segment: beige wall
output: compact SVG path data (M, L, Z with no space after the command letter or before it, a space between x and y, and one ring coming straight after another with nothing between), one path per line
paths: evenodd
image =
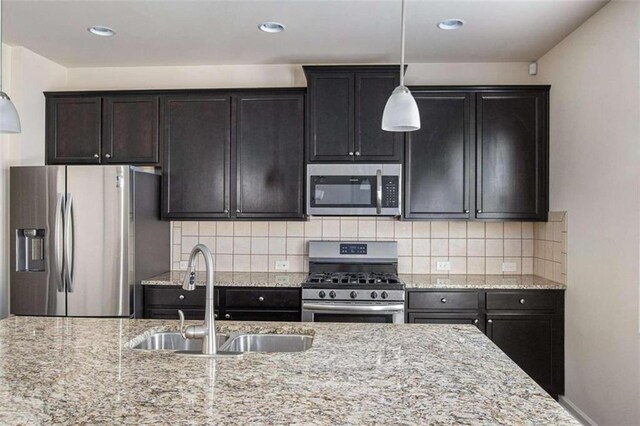
M23 133L14 135L1 135L0 140L0 280L0 318L4 318L8 313L8 279L9 272L8 203L9 167L15 165L44 165L44 128L45 106L43 91L64 89L66 82L66 69L61 66L26 49L18 47L11 47L3 45L3 87L14 103L19 113Z
M567 210L571 219L568 246L571 255L568 265L568 288L566 300L566 398L599 424L620 425L640 424L640 336L639 332L640 186L640 70L639 65L640 3L615 1L605 7L541 59L538 83L551 83L551 152L550 156L551 206L552 210Z

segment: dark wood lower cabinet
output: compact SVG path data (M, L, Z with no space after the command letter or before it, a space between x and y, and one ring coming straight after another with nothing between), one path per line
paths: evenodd
M421 324L470 324L475 325L536 382L551 395L555 397L564 393L564 290L457 290L447 291L435 290L407 290L407 322Z
M216 287L215 292L216 319L225 320L252 321L283 321L296 322L301 320L301 290L297 288ZM178 319L178 309L183 310L186 319L203 320L205 312L205 300L206 294L205 287L198 287L193 292L185 291L177 286L144 286L144 318L153 319Z

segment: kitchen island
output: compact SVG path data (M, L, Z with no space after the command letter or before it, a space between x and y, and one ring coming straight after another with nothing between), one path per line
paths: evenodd
M574 419L475 327L464 325L285 323L228 322L218 324L221 332L297 333L314 336L313 346L308 351L298 353L246 354L240 359L217 359L177 356L168 352L137 351L129 348L151 332L177 329L177 321L24 317L13 317L0 321L0 424L138 424L142 423L165 424L399 424L577 424Z

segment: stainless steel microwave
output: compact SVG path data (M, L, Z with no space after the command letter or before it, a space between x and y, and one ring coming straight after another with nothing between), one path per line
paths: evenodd
M309 215L331 215L342 216L349 215L372 216L397 216L401 215L402 173L402 166L398 164L308 164L307 169L307 211Z

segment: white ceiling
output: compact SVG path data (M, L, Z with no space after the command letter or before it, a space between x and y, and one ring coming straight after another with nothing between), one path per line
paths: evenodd
M68 67L240 64L329 63L399 63L400 0L229 0L225 1L149 0L100 1L96 0L5 0L3 21L4 42L23 46ZM608 2L600 0L574 0L446 1L408 0L407 5L407 62L516 62L536 60ZM458 31L443 31L436 28L437 21L452 17L465 19L467 24ZM275 20L286 25L286 32L269 35L258 30L256 25L267 20ZM118 35L110 38L96 37L85 30L90 25L102 25L114 28Z

